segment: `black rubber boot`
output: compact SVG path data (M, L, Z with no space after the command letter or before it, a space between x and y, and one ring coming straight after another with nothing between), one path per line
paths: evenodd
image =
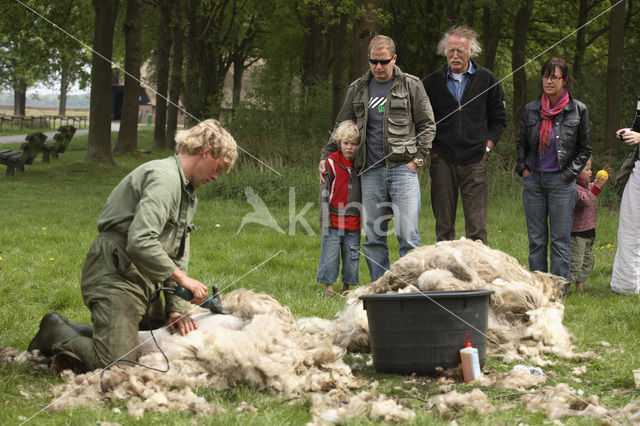
M93 326L90 324L75 322L72 321L63 316L59 315L63 320L64 321L73 328L79 333L83 336L91 338L93 337Z
M66 322L65 318L55 312L49 312L41 319L39 331L31 341L28 347L28 351L39 350L43 356L53 356L53 345L57 343L61 343L69 340L82 334Z

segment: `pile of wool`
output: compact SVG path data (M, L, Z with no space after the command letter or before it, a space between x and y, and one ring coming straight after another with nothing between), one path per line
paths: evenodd
M571 334L562 324L564 309L560 287L565 282L562 278L546 273L527 271L511 256L498 250L492 249L478 241L462 239L454 241L444 241L433 245L416 248L400 259L379 280L348 293L344 309L335 321L319 320L310 318L298 320L299 327L306 331L332 337L335 343L351 351L368 351L369 338L366 314L358 297L367 294L461 290L494 290L490 303L488 330L488 354L495 356L502 356L507 363L526 358L540 365L548 365L542 354L553 353L566 359L594 357L593 352L574 354Z
M365 417L374 420L382 420L386 422L409 422L415 418L415 413L399 404L392 398L382 394L377 395L378 382L372 382L370 390L360 392L356 394L346 393L341 390L335 389L325 393L315 393L311 395L312 406L310 411L313 417L312 422L308 425L341 424L350 419Z
M44 356L37 350L32 352L26 351L21 352L10 346L3 347L0 347L0 366L18 363L26 363L36 368L47 369L49 358Z
M621 421L632 423L636 423L640 422L640 406L631 403L620 409L608 409L598 401L598 397L594 395L584 398L575 390L566 384L560 383L553 387L544 387L521 397L521 404L527 411L544 413L549 419L559 419L565 417L586 417L600 419L604 422L617 424Z
M258 390L270 390L287 394L336 389L346 391L363 386L367 381L354 376L342 359L345 349L334 345L330 339L299 331L289 309L269 296L238 288L222 299L225 313L240 319L243 325L240 329L216 327L205 330L201 327L185 336L167 336L159 341L169 361L170 369L166 374L139 366L126 366L122 364L104 373L102 383L108 392L103 394L100 389L100 370L75 376L67 372L64 376L66 383L53 388L54 395L60 398L50 407L53 411L73 406L129 399L128 408L131 415L140 416L147 411L161 411L171 409L189 409L198 413L209 413L218 410L189 390L200 386L220 390L242 385ZM161 352L150 352L139 359L140 364L162 370L167 366Z

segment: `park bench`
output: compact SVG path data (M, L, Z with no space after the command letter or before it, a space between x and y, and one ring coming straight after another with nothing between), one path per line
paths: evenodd
M64 125L59 128L57 133L54 135L53 140L47 141L42 145L43 162L47 163L50 161L50 157L57 159L59 153L64 153L74 135L76 130L74 126L70 125Z
M24 165L27 164L29 165L33 163L37 155L41 150L47 136L40 132L32 133L26 136L26 142L23 143L20 150L12 150L10 149L0 150L0 164L4 164L7 166L5 176L13 176L16 169L20 171L24 171Z

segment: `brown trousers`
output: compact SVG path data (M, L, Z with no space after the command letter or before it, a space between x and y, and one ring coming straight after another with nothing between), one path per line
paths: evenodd
M431 204L436 223L436 235L437 241L456 240L455 226L458 197L458 189L460 192L465 221L466 239L480 240L487 245L487 232L486 228L488 204L488 185L487 160L483 159L475 163L464 165L449 164L440 157L432 157L430 167L431 189Z

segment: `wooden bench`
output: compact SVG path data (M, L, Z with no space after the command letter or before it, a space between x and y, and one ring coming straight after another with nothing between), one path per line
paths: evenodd
M74 135L76 130L74 126L70 125L64 125L59 128L57 133L54 135L53 139L44 143L42 147L43 158L43 162L47 163L50 161L50 157L57 159L59 153L64 153Z
M24 171L24 165L27 164L29 165L33 163L38 153L41 152L43 145L48 136L40 132L32 133L26 136L26 142L23 143L20 150L9 150L11 149L0 150L0 164L5 164L7 167L5 175L8 176L13 176L16 169L20 171Z

